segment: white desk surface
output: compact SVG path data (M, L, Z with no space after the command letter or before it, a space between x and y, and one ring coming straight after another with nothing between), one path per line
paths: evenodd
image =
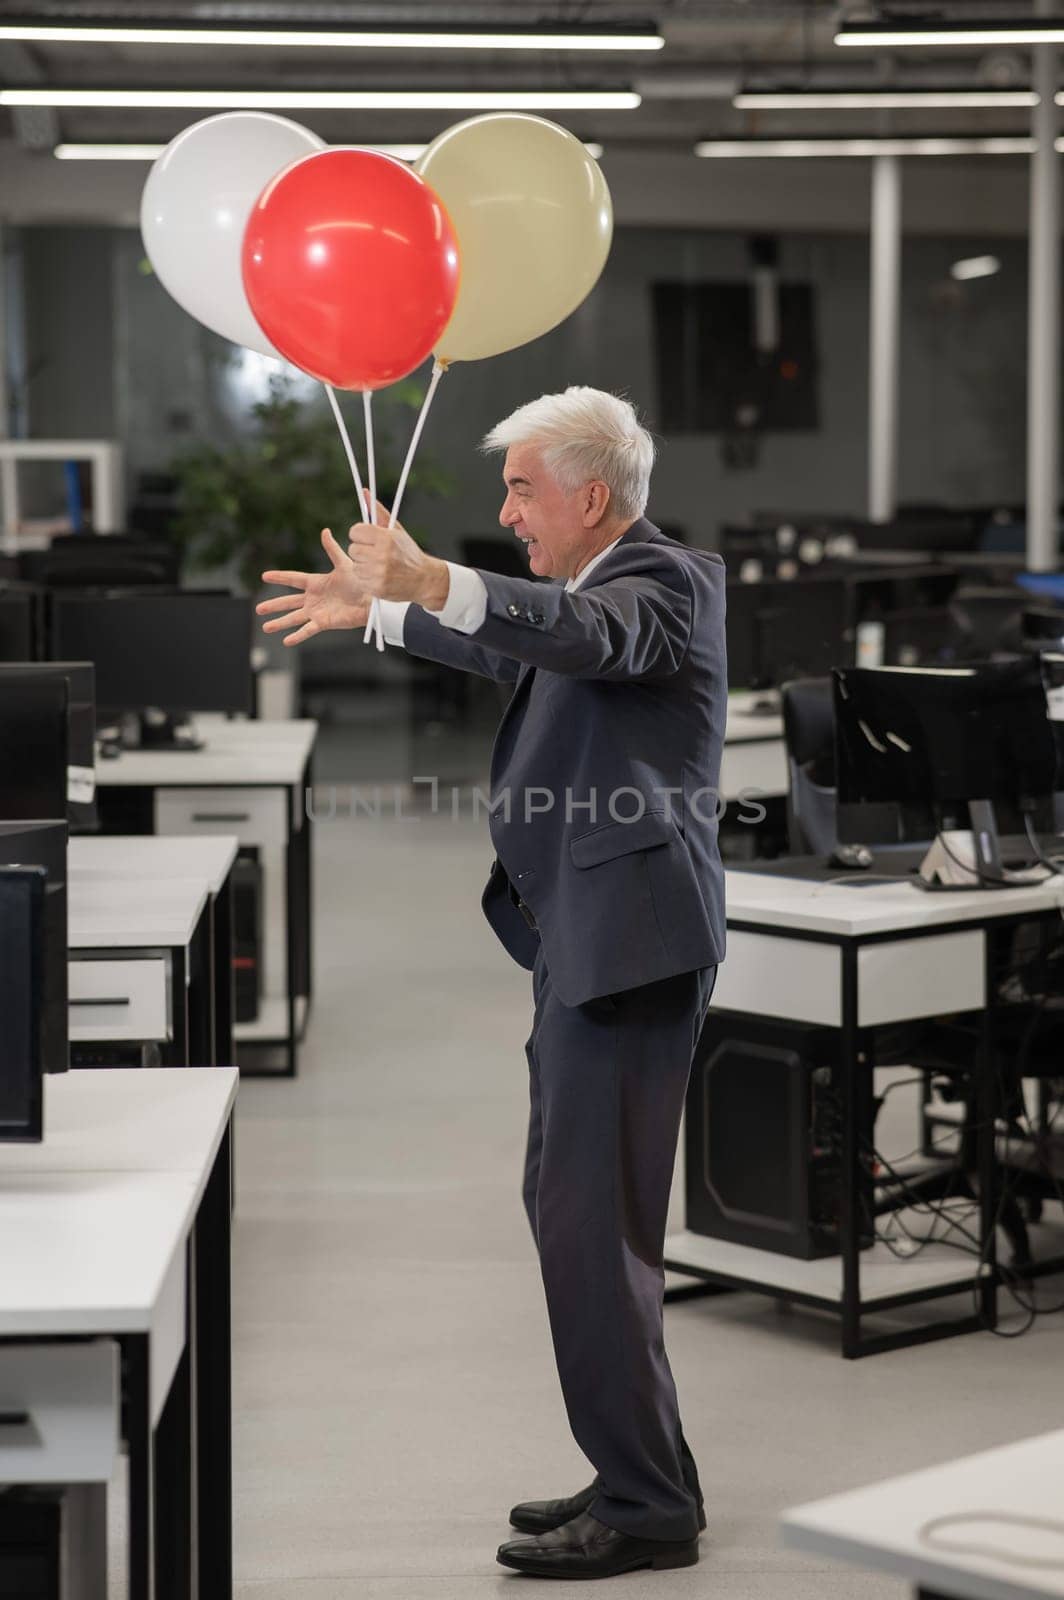
M26 1336L149 1331L174 1254L183 1248L235 1100L238 1078L235 1068L76 1071L46 1081L46 1138L40 1145L0 1145L0 1335Z
M237 1090L237 1068L177 1068L77 1069L44 1077L44 1140L37 1144L0 1144L0 1181L6 1184L12 1172L162 1172L191 1175L212 1161Z
M757 872L726 872L727 920L761 922L773 928L855 936L966 922L979 922L989 918L1042 911L1055 906L1064 907L1064 878L1056 876L1043 885L1000 890L925 893L905 881L847 885L803 880Z
M218 894L236 858L239 843L235 836L99 835L70 838L68 849L68 875L84 879L152 879L205 880L211 894Z
M248 785L265 787L290 786L300 782L317 734L317 723L307 718L288 721L225 721L204 719L196 725L207 744L199 751L129 751L110 759L96 758L96 782L101 786L187 787Z
M726 733L726 743L773 740L781 740L783 736L783 725L782 712L778 709L775 714L751 714L750 708L756 703L771 700L778 704L778 697L769 693L760 694L754 692L740 691L729 694Z
M207 899L208 887L205 879L189 881L172 878L124 878L70 874L67 887L68 913L68 947L70 951L111 948L158 948L187 946L191 941Z
M1064 1431L1057 1431L793 1509L781 1521L785 1544L821 1555L829 1555L900 1576L914 1584L976 1600L1030 1600L1036 1596L1064 1597ZM986 1513L987 1521L942 1527L926 1539L922 1532L932 1520L972 1512ZM1058 1533L992 1518L1040 1517L1056 1525ZM1040 1569L1007 1558L1011 1555L1046 1562ZM947 1543L965 1550L941 1548Z

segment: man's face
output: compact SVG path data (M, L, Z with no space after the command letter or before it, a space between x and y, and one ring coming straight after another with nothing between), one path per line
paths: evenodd
M564 578L574 576L581 563L592 553L600 530L595 526L599 519L591 511L587 487L570 492L563 491L543 463L538 450L532 444L512 445L506 456L503 472L507 493L499 516L500 524L511 529L526 548L531 572L536 576Z

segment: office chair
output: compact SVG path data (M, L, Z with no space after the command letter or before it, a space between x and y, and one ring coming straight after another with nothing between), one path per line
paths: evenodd
M931 1098L933 1080L938 1077L947 1096L964 1104L958 1160L943 1170L907 1175L903 1189L884 1182L873 1206L876 1217L906 1209L913 1201L933 1203L950 1198L977 1198L971 1175L977 1168L976 1098L971 1092L971 1069L979 1048L978 1023L951 1020L940 1023L932 1019L877 1028L874 1034L874 1059L877 1066L909 1066L924 1079L923 1105ZM790 850L796 854L830 855L837 843L837 806L833 686L830 677L785 682L781 690L789 782L787 817ZM1005 1200L1000 1219L1018 1264L1031 1260L1025 1220L1015 1200Z
M824 677L788 682L782 686L781 695L789 781L787 804L788 843L792 854L829 856L837 846L837 811L835 773L833 687L831 678Z

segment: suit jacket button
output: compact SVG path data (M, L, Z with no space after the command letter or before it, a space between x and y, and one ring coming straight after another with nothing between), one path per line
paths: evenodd
M544 614L537 612L531 614L530 620L535 624L539 625L544 622Z
M514 603L510 603L507 608L508 614L512 617L518 617L520 614L520 609L518 605Z

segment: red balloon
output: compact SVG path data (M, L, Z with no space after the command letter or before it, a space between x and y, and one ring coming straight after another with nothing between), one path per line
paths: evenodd
M434 349L455 305L459 273L458 245L447 213L432 188L403 162L376 152L334 147L297 160L272 179L253 208L244 236L242 267L244 284L252 312L267 337L290 362L324 382L343 389L375 390L396 381L420 365Z

